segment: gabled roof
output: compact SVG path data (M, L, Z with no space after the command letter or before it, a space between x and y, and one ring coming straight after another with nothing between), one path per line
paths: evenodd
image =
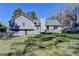
M40 20L33 20L29 17L28 17L25 15L18 15L18 16L11 20L9 21L14 21L12 20L16 21L14 20L21 16L23 16L28 19L32 21L33 23L34 21L35 26L40 26Z
M26 16L25 14L21 14L17 16L12 18L12 20L14 20L21 16L23 16L31 20L31 18Z
M61 26L61 23L56 19L48 19L47 21L46 19L45 25L48 26Z

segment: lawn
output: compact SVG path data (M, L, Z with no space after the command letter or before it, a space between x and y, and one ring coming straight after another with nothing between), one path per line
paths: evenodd
M16 37L6 38L0 39L0 55L12 55L10 54L16 55L16 53L22 53L24 49L25 46L26 45L21 43L25 43L26 39L27 41L27 36L22 36L24 37Z
M79 33L64 33L58 34L60 33L55 33L53 34L48 34L50 35L46 34L42 34L29 36L15 37L6 37L0 38L0 55L1 55L4 56L2 55L9 56L21 56L19 55L28 56L72 56L79 55Z

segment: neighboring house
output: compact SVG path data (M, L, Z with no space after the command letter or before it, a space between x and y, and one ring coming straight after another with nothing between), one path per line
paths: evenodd
M32 20L24 15L19 15L21 16L16 17L12 20L9 21L10 28L12 36L16 36L29 35L36 34L40 34L40 20Z
M54 19L50 19L46 20L45 24L46 28L45 32L48 33L61 33L62 31L62 26L60 22L58 20Z

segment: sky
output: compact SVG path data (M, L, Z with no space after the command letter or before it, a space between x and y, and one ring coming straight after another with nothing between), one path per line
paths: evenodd
M15 9L20 8L22 9L24 13L27 13L29 11L35 11L39 19L40 18L47 18L50 14L54 14L57 9L57 8L61 7L62 8L67 6L67 4L59 3L4 3L0 4L0 22L2 22L2 23L7 25L9 20L11 20L11 15L12 17L13 12Z

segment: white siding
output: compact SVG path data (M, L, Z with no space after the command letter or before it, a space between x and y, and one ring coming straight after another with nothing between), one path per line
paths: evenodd
M21 36L25 35L25 31L19 31L15 32L17 31L12 31L12 36Z
M34 23L30 20L23 16L18 17L16 20L15 18L15 23L20 26L20 29L34 29L35 28ZM25 25L23 27L23 22Z
M58 29L56 29L52 32L58 33L61 33L62 27L58 27Z
M28 34L26 35L39 34L40 34L40 27L36 28L38 27L35 27L34 23L30 20L23 16L18 17L16 20L15 18L15 23L19 26L21 27L18 29L22 29L18 31L19 32L14 31L13 36L20 36ZM27 31L23 30L26 29ZM24 22L24 26L23 24ZM27 30L27 29L28 29L29 30ZM25 34L25 33L26 33L26 34Z
M46 27L45 24L45 19L43 18L39 19L41 20L41 32L45 32Z
M36 34L40 34L40 29L41 31L40 27L36 27L34 33Z
M31 35L35 34L34 31L27 31L27 35Z
M54 29L53 25L52 27L48 27L50 28L45 31L48 33L61 33L62 27L57 26L59 27L56 29Z
M27 35L39 34L40 34L40 27L36 28L38 27L35 27L35 30L30 30L32 31L28 30L27 32Z
M35 26L33 22L27 18L23 16L18 17L16 20L15 18L15 23L19 26L21 27L18 29L22 29L17 32L15 32L14 31L13 36L18 36L27 35L40 34L40 32L50 31L52 33L61 33L62 28L58 26L57 30L56 28L55 30L53 26L51 27L48 28L50 29L47 29L45 23L45 19L40 19L41 23L41 26L37 27L38 26ZM28 31L23 30L26 29ZM24 26L23 24L24 22ZM29 29L30 29L30 30L29 31Z

